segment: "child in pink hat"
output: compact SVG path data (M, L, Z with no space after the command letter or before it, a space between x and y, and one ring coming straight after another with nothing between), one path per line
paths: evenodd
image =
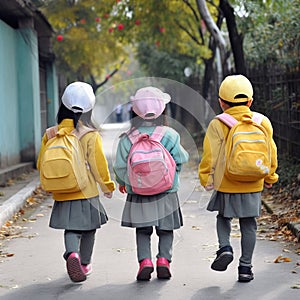
M167 104L171 99L170 95L153 86L148 86L138 90L135 95L131 97L132 111L131 129L125 134L121 135L117 150L116 159L113 167L119 187L120 193L127 193L126 203L123 210L121 226L136 228L137 257L139 264L139 268L137 276L137 281L150 280L154 267L152 262L151 245L151 237L154 227L159 238L156 265L157 277L160 279L170 279L171 275L170 268L170 264L172 260L173 230L180 228L183 224L177 191L179 187L178 177L183 163L187 163L189 155L180 144L180 136L175 130L165 125L165 118L164 112ZM172 187L161 193L152 195L142 195L134 192L129 182L128 173L128 157L132 146L131 137L132 134L146 134L150 136L157 131L157 127L162 127L163 135L160 141L163 146L167 149L173 158L176 164L176 170Z

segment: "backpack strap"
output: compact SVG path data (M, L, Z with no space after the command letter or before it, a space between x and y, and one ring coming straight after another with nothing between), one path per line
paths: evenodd
M239 122L234 118L234 117L229 114L225 113L221 113L223 114L220 114L216 116L215 117L215 118L220 120L221 121L229 127L231 128L237 123Z
M79 130L74 129L71 133L72 133L77 136L79 140L86 134L89 132L95 131L95 129L87 127L88 126L83 126L79 127ZM46 133L48 140L56 136L56 135L58 131L58 125L54 126L53 126L46 129Z
M79 140L86 134L90 132L96 131L95 130L95 129L85 126L80 126L77 131L75 128L72 132L72 133L76 135Z
M220 120L221 121L229 127L231 128L238 122L234 117L229 114L225 113L223 113L216 116L215 117L215 118ZM262 114L257 112L253 112L252 120L256 123L260 125L265 116Z
M166 131L166 128L163 126L157 126L154 130L152 134L151 133L151 138L152 138L157 141L161 141L161 140L163 137Z
M139 137L140 133L136 128L135 130L129 133L128 132L126 133L128 138L129 138L130 142L133 144L136 142Z
M253 112L252 120L256 123L260 125L265 117L263 114L257 112Z
M58 126L56 125L57 126L53 126L46 129L46 133L48 140L56 136L56 135L58 131Z
M167 129L163 126L157 126L154 130L152 134L151 133L151 138L152 138L157 141L160 141L164 135L166 130ZM128 134L127 132L127 135L132 144L134 144L140 136L142 134L146 135L145 134L147 133L140 133L136 128L135 130Z

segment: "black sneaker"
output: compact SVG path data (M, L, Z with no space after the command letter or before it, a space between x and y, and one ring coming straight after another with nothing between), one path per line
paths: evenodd
M254 279L254 276L251 270L251 267L243 266L239 266L238 269L238 281L241 282L248 282Z
M231 246L225 246L221 248L216 252L217 256L213 263L212 262L211 268L216 271L224 271L226 270L228 265L233 261L233 251Z

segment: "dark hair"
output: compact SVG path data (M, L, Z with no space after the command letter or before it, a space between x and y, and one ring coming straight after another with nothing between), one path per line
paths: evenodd
M248 101L238 102L231 102L224 100L221 98L220 99L221 101L231 107L239 106L243 106L247 105Z
M167 125L166 110L166 109L164 110L160 116L155 119L146 120L140 117L131 109L131 115L130 113L131 119L131 128L129 132L130 133L136 129L137 129L142 126L144 122L147 122L154 126L160 126Z
M74 123L74 127L76 128L81 115L83 114L81 113L75 113L67 108L62 102L59 109L59 110L57 114L57 123L59 124L65 119L72 119Z
M97 128L93 122L92 122L91 118L92 114L92 110L91 110L87 112L82 114L80 120L82 123L84 125L94 129L98 129Z
M159 126L166 125L166 120L165 109L162 114L155 119L152 119L146 120L140 117L132 110L131 115L131 122L132 126L131 127L137 128L141 126L145 121L153 124L153 126Z

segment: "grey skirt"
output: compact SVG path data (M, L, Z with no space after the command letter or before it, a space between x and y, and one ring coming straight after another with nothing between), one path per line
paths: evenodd
M79 200L59 201L55 201L52 210L49 226L56 229L78 230L80 231L93 230L101 227L101 225L105 224L108 220L106 212L99 199L99 196L91 198Z
M183 224L183 220L178 198L177 191L172 193L164 193L156 195L151 196L147 196L134 194L128 194L123 211L121 225L127 227L134 227L136 228L150 226L155 226L162 230L171 230L180 228Z
M259 217L260 216L261 210L261 192L249 193L226 193L214 191L207 206L207 210L212 211L218 211L220 215L229 218Z

